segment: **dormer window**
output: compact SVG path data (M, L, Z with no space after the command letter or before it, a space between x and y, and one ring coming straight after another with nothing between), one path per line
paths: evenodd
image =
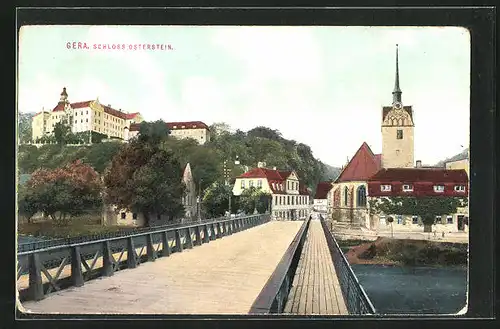
M434 185L434 192L440 193L444 192L444 185Z
M174 129L176 129L178 127L174 125L173 128Z
M455 187L454 185L454 190L458 192L465 192L465 186L463 185L456 185Z
M404 184L402 188L403 192L412 192L413 190L413 185L411 184Z
M386 192L391 191L391 185L385 184L380 186L381 191Z
M193 128L196 128L196 125L193 125Z

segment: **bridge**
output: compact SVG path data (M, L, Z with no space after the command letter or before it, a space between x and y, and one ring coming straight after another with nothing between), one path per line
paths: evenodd
M324 315L375 314L375 309L353 272L332 234L322 220L290 221L273 221L268 214L220 219L171 227L159 227L131 234L18 251L17 293L21 312L44 314L62 313L77 314L265 314Z

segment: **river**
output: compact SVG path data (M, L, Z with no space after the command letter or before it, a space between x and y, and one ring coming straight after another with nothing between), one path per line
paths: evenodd
M352 266L353 270L378 313L385 314L452 314L456 313L466 305L467 271L464 267L417 267L356 264Z

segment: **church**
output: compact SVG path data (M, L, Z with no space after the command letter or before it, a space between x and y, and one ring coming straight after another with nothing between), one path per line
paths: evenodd
M381 198L395 195L416 196L468 196L468 178L465 170L452 170L444 168L422 167L421 162L414 159L414 132L415 126L412 105L403 105L399 77L399 68L398 49L396 44L396 62L395 83L392 95L392 105L382 107L381 118L382 152L378 155L373 152L366 142L363 142L352 158L342 169L340 174L332 183L332 187L328 193L328 216L334 220L375 230L387 225L384 215L376 216L370 215L369 206L369 198ZM466 229L464 223L468 222L467 209L460 209L457 214L442 214L447 217L444 222L439 218L435 222L444 225L441 229L449 231L460 231ZM396 214L389 214L396 217L395 224L409 228L423 224L420 219L415 216L403 216Z

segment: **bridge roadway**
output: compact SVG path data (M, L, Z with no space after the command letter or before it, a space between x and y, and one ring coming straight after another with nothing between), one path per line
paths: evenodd
M40 301L25 301L21 308L30 313L111 314L248 314L250 308L276 267L302 225L303 221L272 221L238 233L215 240L192 249L186 249L180 253L174 253L168 257L158 259L154 262L146 262L134 269L128 269L117 272L112 277L103 277L86 282L83 287L73 287L52 293Z

